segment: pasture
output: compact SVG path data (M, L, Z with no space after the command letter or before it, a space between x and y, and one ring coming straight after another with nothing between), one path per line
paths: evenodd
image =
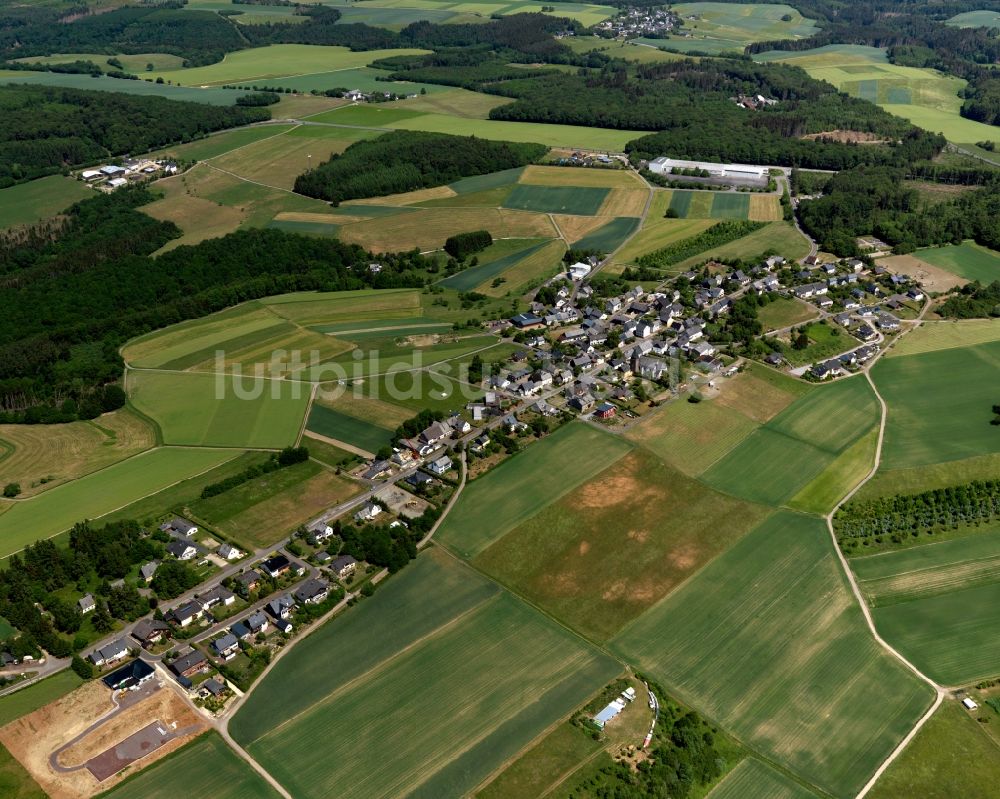
M552 615L594 640L604 641L612 637L624 624L640 615L768 516L768 509L723 495L673 470L649 452L638 448L551 504L482 551L473 561L476 567L509 586Z
M822 520L779 511L620 633L612 642L612 648L658 679L664 686L733 732L737 737L808 782L836 796L854 795L930 704L933 692L880 649L869 633L847 587Z
M941 247L918 250L914 255L918 258L932 265L943 269L969 281L977 281L987 284L1000 279L1000 254L971 242L965 242L959 245L949 245Z
M145 75L154 79L161 77L183 86L206 86L271 80L288 76L353 69L364 67L377 59L395 56L424 54L428 51L415 49L352 51L346 47L296 44L277 44L228 53L222 61L207 66L182 69L154 71Z
M741 761L710 794L711 799L816 799L816 794L770 766L755 758L749 757Z
M859 439L870 431L878 421L878 406L868 384L859 377L809 391L744 439L702 475L706 482L722 491L766 504L780 505L789 501L833 463Z
M362 289L352 291L330 292L304 292L280 295L262 300L262 304L275 313L299 325L310 327L341 323L367 322L373 319L380 320L411 317L418 314L421 307L421 295L418 289Z
M888 406L887 424L881 464L887 470L929 465L996 453L1000 453L1000 434L989 423L992 417L991 406L996 403L994 378L1000 359L1000 341L885 359L877 363L871 374Z
M129 370L127 377L128 392L134 407L160 425L164 443L199 446L280 448L296 442L309 399L310 386L294 381L271 379L243 378L231 375Z
M905 796L927 799L990 799L1000 778L1000 761L995 744L976 719L962 708L957 700L948 697L895 762L886 771L868 795L874 799L894 799Z
M19 483L24 498L92 472L153 447L156 443L156 434L151 425L127 409L123 409L99 416L96 420L54 425L0 425L0 484Z
M236 452L229 450L161 447L125 460L29 499L16 503L0 517L0 558L19 551L27 544L56 535L69 529L77 522L87 519L95 519L235 457Z
M468 483L461 496L439 529L435 539L464 557L474 557L508 532L624 456L631 447L627 442L584 424L569 423L523 451L511 457L481 477Z
M758 310L758 317L765 332L781 329L802 323L816 317L817 313L816 307L799 299L782 297L772 301Z
M461 795L469 791L546 729L554 720L564 716L619 672L621 666L443 553L429 551L349 614L333 620L283 658L231 721L232 735L297 797L389 797L405 792L419 796ZM324 739L326 756L318 759L305 741ZM339 664L333 677L326 665L334 652ZM353 735L330 735L336 729L351 729ZM387 631L373 642L371 629ZM376 769L367 767L374 759L382 765Z
M262 125L251 127L239 128L210 135L195 141L166 147L150 155L197 161L212 159L234 150L245 147L258 141L291 131L295 126L287 125Z
M969 28L976 27L1000 27L1000 12L985 10L977 10L958 14L947 20L945 24L957 27Z
M873 429L858 439L827 466L825 470L804 487L788 501L788 507L806 512L825 514L831 511L844 496L867 476L874 469L877 443L877 429Z
M47 799L47 795L24 768L10 753L6 748L0 745L0 794L9 799Z
M59 175L50 176L0 189L0 229L21 225L30 225L53 216L65 210L78 201L94 196L92 189L82 182Z
M196 795L205 794L220 799L277 799L280 795L225 743L219 735L213 731L200 736L174 753L126 779L102 796L103 799L128 799L141 796L145 799L172 799L179 792Z
M214 497L200 500L188 505L192 514L243 545L248 550L269 546L291 534L299 525L304 524L328 508L346 500L360 491L360 485L312 461L307 461L262 476Z

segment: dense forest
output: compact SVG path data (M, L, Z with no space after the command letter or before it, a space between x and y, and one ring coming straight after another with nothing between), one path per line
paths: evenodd
M942 305L937 311L942 317L956 318L993 318L1000 317L1000 281L995 281L985 286L975 282L966 285L955 291Z
M611 61L599 69L573 74L549 71L510 79L505 65L485 54L476 64L439 53L376 63L396 67L393 78L456 85L514 98L515 102L496 107L489 114L494 119L657 131L626 146L635 161L668 153L676 157L838 169L864 164L904 164L934 156L945 145L942 137L925 132L867 102L838 93L830 84L811 79L802 69L781 65L759 64L737 59L691 60L637 66ZM863 146L801 137L831 130L855 130L889 141L887 146ZM779 101L775 106L750 114L730 100L740 94L763 94Z
M872 234L894 246L896 252L905 253L920 247L972 239L994 249L1000 248L1000 183L994 183L928 209L917 193L902 182L907 170L882 167L862 167L832 175L826 184L824 197L801 202L798 207L798 217L804 229L820 243L821 249L843 256L857 254L856 236Z
M394 131L374 139L355 142L342 153L333 155L330 160L299 176L295 183L295 192L327 200L335 204L345 200L380 196L447 184L461 178L523 166L541 158L549 149L543 145L491 141L470 137L433 133Z
M176 101L154 96L145 96L32 85L0 86L0 187L60 171L68 167L91 163L111 156L146 152L171 143L191 140L213 131L270 119L270 112L263 108L214 106L201 103Z
M334 240L299 236L272 229L244 230L192 246L181 246L152 260L149 255L180 232L173 224L154 220L136 209L155 198L146 189L135 188L87 199L68 209L66 223L45 225L32 232L0 237L0 363L0 420L19 422L67 421L75 418L98 385L119 379L122 367L118 346L135 335L187 319L200 317L249 299L298 290L337 290L423 286L425 261L418 253L380 255L381 273L352 268L369 262L372 256L359 247Z

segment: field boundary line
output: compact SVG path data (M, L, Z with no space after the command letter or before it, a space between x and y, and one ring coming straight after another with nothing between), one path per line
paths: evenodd
M381 672L411 651L420 647L429 640L449 630L486 607L498 601L502 594L501 590L483 599L409 644L338 687L335 691L325 694L322 698L275 726L270 727L266 733L248 743L249 746L271 736L293 722L316 709L326 705L360 683Z
M302 434L304 438L312 438L317 440L340 448L359 456L366 458L374 458L374 454L340 440L325 436L310 430L304 429Z
M306 428L314 403L316 395L319 389L319 383L313 383L311 386L310 396L307 404L304 410L303 416L295 442L296 447L301 446L302 439L305 434Z
M206 167L236 179L258 186L287 193L296 196L306 197L306 195L302 195L292 190L252 180L216 166L206 161L204 163ZM311 200L316 198L307 198Z
M205 163L239 151L256 144L286 135L297 128L302 126L302 123L294 119L291 125L287 129L280 132L231 149L217 155L202 159L201 162ZM239 129L237 127L234 131Z

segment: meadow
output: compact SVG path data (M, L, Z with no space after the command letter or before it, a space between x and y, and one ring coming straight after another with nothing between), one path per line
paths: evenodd
M633 217L616 217L582 238L572 242L572 248L580 250L594 250L604 253L611 253L618 249L639 227L640 219Z
M1000 761L995 744L981 728L981 724L960 706L957 700L948 697L895 762L886 771L868 795L873 799L894 799L902 796L921 797L925 799L990 799L1000 778Z
M101 416L94 420L55 425L0 425L0 484L19 483L22 497L33 495L107 466L153 447L156 443L156 433L151 425L127 409L121 409Z
M614 264L633 264L639 257L681 240L697 235L716 223L712 220L672 219L664 218L662 211L657 215L652 207L638 232L614 257Z
M101 799L125 799L140 796L144 799L173 799L178 791L198 795L210 795L218 799L277 799L278 793L227 745L219 735L213 731L200 736L190 743L144 770L138 772L120 783L107 793L101 794Z
M481 477L468 483L461 496L439 529L436 540L464 557L474 557L511 530L624 456L631 447L626 441L581 423L569 423L525 450L511 457Z
M956 320L926 321L899 341L887 352L885 357L894 357L918 354L1000 341L1000 319L967 319Z
M70 669L64 669L47 678L0 698L0 726L4 726L12 721L35 711L67 694L81 685L84 681Z
M711 258L725 259L738 257L751 262L766 252L775 252L790 260L796 260L808 254L809 244L790 222L776 221L738 240L711 249L672 266L670 272L674 274L682 272Z
M373 455L383 447L391 443L394 429L370 420L362 419L322 403L314 403L310 410L306 428L310 432L338 441L343 442Z
M509 532L475 557L473 564L557 618L592 639L602 641L611 638L624 624L640 615L765 518L770 510L720 494L668 467L648 451L636 449Z
M832 45L793 53L774 51L754 55L755 61L776 61L802 67L814 78L827 81L842 91L877 104L889 112L907 119L914 124L931 131L941 133L950 141L965 144L982 141L1000 142L1000 135L995 127L963 118L959 112L962 102L959 92L965 87L965 80L933 70L889 64L884 49L852 45Z
M346 500L360 492L360 485L313 461L307 461L263 476L216 496L194 502L188 505L196 520L202 520L250 550L272 545L288 536L300 525L306 523L328 508Z
M802 323L816 317L817 313L815 306L800 300L792 298L778 298L759 309L758 317L765 331L769 331L781 329Z
M946 24L958 27L1000 27L1000 12L985 10L977 10L958 14L946 21Z
M128 392L135 408L160 425L164 443L197 446L281 448L295 443L309 402L310 387L297 382L273 379L239 378L232 376L192 373L128 370L127 375Z
M161 490L174 483L223 463L236 455L234 451L161 447L125 460L29 499L17 502L0 517L0 557L19 551L26 545L40 539L48 538L71 528L76 522L98 518L118 508Z
M234 150L251 144L292 130L296 126L281 124L271 124L233 129L210 135L195 141L170 146L154 152L150 155L197 161L212 159Z
M24 768L10 753L6 748L0 745L0 794L9 799L47 799L47 795Z
M888 406L887 424L881 464L887 470L924 466L1000 452L1000 437L989 423L992 417L991 406L996 403L993 377L1000 360L1000 341L976 345L883 359L873 368L871 375Z
M565 245L551 240L521 239L509 239L495 242L493 246L479 256L479 264L465 269L441 281L441 285L461 292L492 288L493 280L507 282L508 275L512 276L519 270L522 277L516 279L522 284L547 274L553 274L559 270L562 256L565 251ZM499 285L495 287L505 293L508 287Z
M1000 254L971 242L965 242L959 245L949 245L937 248L919 250L914 253L915 257L970 281L977 281L987 284L1000 279Z
M140 80L124 80L107 77L94 78L87 74L75 74L48 72L0 70L0 79L3 83L44 85L62 88L102 91L130 94L160 96L169 99L225 106L234 105L241 92L217 88L195 88L151 82L148 76L152 73L144 73L148 77Z
M0 189L0 229L21 225L30 225L53 216L65 210L78 201L93 196L93 191L83 182L57 175L54 175Z
M816 799L816 794L770 766L753 757L748 757L739 763L711 793L712 799Z
M751 433L702 475L706 482L719 490L765 504L780 505L789 501L829 467L859 439L870 431L878 421L878 405L866 381L856 378L839 382L809 392Z
M405 791L416 796L458 795L469 791L541 733L553 720L565 715L620 671L619 665L443 553L430 550L352 612L329 623L283 658L233 719L230 728L235 738L297 797L385 797ZM324 740L326 757L317 758L305 741ZM330 653L336 653L338 668L332 677L327 665ZM374 643L369 635L372 628L387 631ZM330 735L336 729L352 729L351 736ZM376 769L365 766L374 760L382 764Z
M353 51L346 47L296 44L277 44L228 53L222 61L207 66L184 69L154 71L146 75L154 79L159 77L183 86L205 86L263 81L289 76L354 69L366 66L375 60L395 56L425 54L426 50L412 49Z
M779 511L620 633L612 642L612 648L658 679L664 686L733 732L737 737L808 782L836 796L855 794L930 704L933 692L885 654L871 637L847 587L823 520Z
M859 438L839 455L816 477L787 502L788 507L806 512L824 515L832 510L843 498L874 469L878 437L878 430L873 428L865 435Z

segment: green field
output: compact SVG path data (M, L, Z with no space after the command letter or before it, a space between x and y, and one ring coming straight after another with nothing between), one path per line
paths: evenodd
M775 505L786 503L818 476L855 442L870 431L878 419L878 406L867 382L859 377L812 390L748 436L704 473L703 480L720 490L758 502Z
M3 726L60 698L81 685L84 681L70 669L65 669L45 679L0 698L0 726Z
M902 66L888 63L884 49L849 45L834 45L826 47L792 53L785 51L773 51L755 55L755 60L768 62L775 61L803 67L813 78L827 81L846 93L876 103L888 111L930 131L942 133L949 141L967 144L986 140L1000 142L1000 132L996 127L963 118L959 113L963 101L959 94L967 83L961 78L946 75L935 70Z
M224 375L130 370L128 374L128 390L134 406L155 421L162 430L164 443L200 446L280 448L295 443L308 405L310 388L302 383L274 379L236 378Z
M825 524L819 519L780 511L620 633L611 646L669 689L735 734L741 740L809 782L837 796L854 795L932 701L932 692L879 648L866 627L839 568Z
M943 247L918 250L912 254L921 260L950 272L970 281L977 281L987 284L1000 279L1000 254L971 242L966 242L960 245L948 245Z
M6 748L0 745L0 795L8 799L47 799L47 795L33 779L25 769L9 752Z
M504 202L504 207L514 209L551 213L586 215L595 215L602 205L610 190L606 188L566 186L537 186L522 184L517 184Z
M719 493L671 469L646 450L636 449L515 528L475 557L474 566L513 588L542 609L594 640L606 640L726 549L767 516L769 510Z
M750 757L740 762L710 794L711 799L816 799L816 794L760 760Z
M46 177L0 189L0 229L11 227L17 225L30 225L55 215L77 202L93 195L93 191L82 182L57 175Z
M781 297L770 302L759 310L758 317L765 331L780 329L795 325L816 317L818 313L814 306L798 299Z
M978 10L958 14L947 20L945 24L957 27L1000 27L1000 12L987 10Z
M0 557L19 551L27 544L56 535L71 528L76 522L97 518L163 489L172 484L218 465L236 456L236 452L231 450L161 447L136 456L45 492L35 497L15 503L10 510L0 515Z
M694 256L671 267L671 273L679 273L711 258L741 258L750 262L766 252L773 251L790 260L796 260L808 254L809 244L790 222L775 221L736 241L721 245Z
M639 227L640 219L633 217L617 217L586 236L572 243L572 248L580 250L595 250L605 253L611 253L618 249Z
M503 246L503 250L514 250L497 258L490 258L485 252L478 265L469 267L441 281L441 285L460 291L470 291L490 282L525 259L535 254L545 246L548 241L527 239L528 240L507 240L494 243L493 247Z
M160 96L169 99L225 106L232 105L242 93L218 88L193 88L176 85L158 84L145 80L124 80L106 77L94 78L89 75L46 72L0 70L0 82L18 84L34 84L74 89L105 91L130 94Z
M995 794L1000 775L1000 755L995 744L977 721L961 707L956 699L948 697L900 756L887 770L868 795L872 799L896 799L900 797L920 797L924 799L991 799Z
M167 147L152 154L163 155L188 160L208 160L255 142L290 131L295 126L285 125L262 125L253 127L240 128L205 137L196 141Z
M947 349L958 348L984 343L1000 341L1000 319L964 319L954 320L926 321L895 344L885 357L895 357Z
M618 438L583 424L570 423L468 484L454 507L440 527L435 539L465 557L474 557L506 533L605 468L628 452L630 445Z
M221 62L207 66L173 70L157 71L145 74L154 79L160 77L185 86L198 86L267 81L282 77L360 68L378 59L394 56L423 54L428 51L414 49L353 51L346 47L293 44L277 44L228 53Z
M868 434L861 437L845 450L822 472L787 502L788 507L810 513L825 514L833 510L840 501L871 472L875 465L875 461L878 438L878 430L873 428Z
M886 470L928 465L1000 452L1000 429L990 425L992 405L996 403L994 378L1000 359L1000 341L967 347L949 349L881 360L870 373L888 406L887 426L881 464Z
M319 404L314 404L310 411L307 424L307 430L320 435L350 444L368 452L373 453L392 442L394 428L390 429Z
M401 794L432 797L464 794L618 673L621 666L441 552L427 552L358 608L326 625L282 659L233 719L229 727L235 738L296 797L387 797ZM319 758L309 741L324 740L324 756ZM336 658L337 670L329 671L330 658ZM334 731L350 729L351 735L336 735ZM384 631L375 641L371 629Z
M813 35L817 29L813 21L805 18L796 10L788 5L768 4L732 4L716 2L695 2L675 5L672 9L684 20L682 30L691 34L688 38L672 36L664 40L649 40L656 46L714 53L733 51L742 52L746 44L753 42L803 38ZM783 20L784 15L791 18L787 21Z
M137 796L146 799L173 799L179 794L211 796L215 799L276 799L280 795L225 743L217 733L213 731L202 735L187 745L127 779L106 793L100 795L102 799L132 799Z
M396 406L412 409L412 416L425 408L448 413L461 411L467 403L483 396L483 391L458 382L453 378L460 375L459 367L469 362L470 358L460 358L453 362L439 363L429 370L382 375L371 380L368 384L368 394L373 397L386 399ZM485 363L490 361L492 350L484 350L480 354ZM498 352L509 352L507 345L499 345L494 349Z

